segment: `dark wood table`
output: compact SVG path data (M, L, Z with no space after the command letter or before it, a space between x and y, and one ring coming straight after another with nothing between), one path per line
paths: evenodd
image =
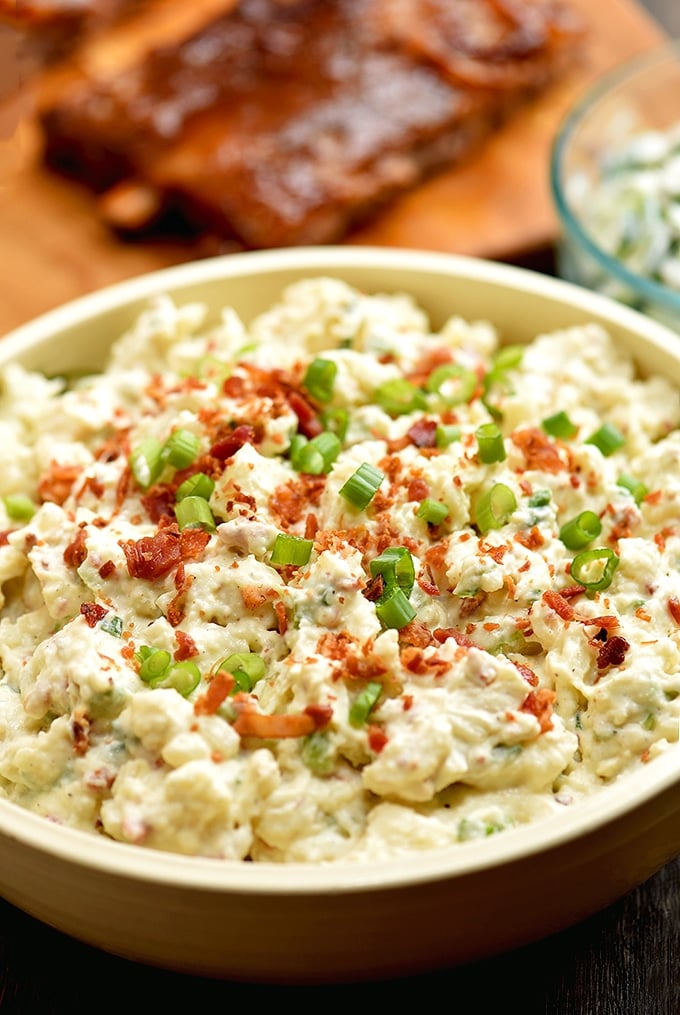
M416 1000L421 1004L442 1004L447 1010L503 1013L510 1008L534 1015L680 1015L680 857L606 910L572 928L530 946L473 965L402 980L313 987L287 987L206 980L137 965L77 943L0 901L0 1010L19 1015L46 1015L100 1010L136 1013L147 1006L160 1012L235 1011L243 1006L282 1000L314 1010L330 1002L388 1009ZM680 37L680 0L645 0L644 5L672 36ZM534 265L550 271L551 251L546 251ZM401 932L399 928L386 928L386 948L390 934Z

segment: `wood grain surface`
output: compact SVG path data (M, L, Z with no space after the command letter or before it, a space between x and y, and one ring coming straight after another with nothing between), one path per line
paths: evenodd
M657 22L633 0L572 0L586 19L587 35L582 54L564 77L536 101L522 109L468 161L440 174L396 202L369 225L348 238L350 243L423 248L511 260L551 244L557 231L548 184L548 164L551 142L566 110L596 76L617 63L660 42L664 34ZM205 254L194 246L123 243L113 236L99 219L93 199L84 188L55 176L40 165L40 135L28 111L22 110L19 125L0 146L0 335L31 318L70 299L131 276ZM0 107L0 139L2 135L2 111Z

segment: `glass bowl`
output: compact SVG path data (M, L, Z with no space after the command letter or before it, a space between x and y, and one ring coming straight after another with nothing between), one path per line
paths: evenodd
M550 182L560 228L556 247L557 269L563 278L618 299L680 332L680 40L675 40L620 65L599 79L569 113L558 131L551 155Z

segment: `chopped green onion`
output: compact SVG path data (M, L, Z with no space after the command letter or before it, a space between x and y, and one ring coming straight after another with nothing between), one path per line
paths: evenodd
M481 461L487 464L503 461L506 457L506 452L502 434L496 423L486 423L481 425L476 429L475 434L477 440L479 457Z
M441 502L430 498L425 498L421 503L416 513L419 518L423 519L429 524L438 525L446 518L449 513L449 508Z
M376 603L376 614L384 628L400 629L414 619L416 612L404 591L397 584L389 586L385 592Z
M153 680L160 678L167 670L172 660L170 653L166 650L149 646L141 645L136 655L137 658L140 662L139 677L145 682L149 683Z
M316 358L309 364L304 377L302 383L311 396L320 402L325 403L331 399L338 368L334 361L322 358Z
M502 483L496 483L482 494L478 501L475 514L477 527L483 535L492 529L500 528L506 523L517 506L516 498L512 490L506 485Z
M602 528L601 521L597 514L589 510L585 510L563 524L559 531L559 538L566 547L571 550L579 550L584 548L600 535Z
M498 374L505 372L510 369L518 367L522 362L525 351L525 347L520 344L514 344L502 347L497 351L492 360L492 367L491 372Z
M177 502L187 497L192 496L200 497L207 501L213 493L215 484L211 477L204 473L199 472L187 478L177 489L175 494Z
M610 423L605 423L586 440L585 443L595 445L605 457L609 456L625 443L625 437L615 425Z
M619 563L619 558L611 549L602 547L581 552L572 561L570 571L571 577L579 584L590 591L600 591L608 588L611 583L614 573Z
M164 465L162 454L163 446L160 441L153 437L147 437L136 447L132 451L129 457L129 464L133 475L139 486L146 490L156 482L162 472Z
M535 491L529 498L528 503L528 507L542 507L548 505L551 500L551 490L543 489Z
M343 408L326 409L321 415L321 421L325 430L336 434L341 442L345 439L349 424L349 413L347 409Z
M200 448L200 441L197 435L185 428L178 428L171 433L164 445L162 451L162 458L175 468L180 469L186 468L192 464L198 455Z
M386 586L398 585L408 596L413 588L415 577L415 570L412 556L409 550L405 547L392 546L387 548L378 556L371 560L369 567L372 577L382 575Z
M304 738L301 751L301 760L313 773L319 776L330 775L336 768L335 758L330 739L326 731L318 730Z
M349 713L349 721L352 726L356 728L365 725L381 694L383 688L381 683L373 681L367 684L358 695L351 707Z
M312 446L310 440L298 450L294 458L291 458L291 463L298 471L308 475L320 475L325 473L326 469L323 456L320 451Z
M298 468L297 463L299 461L299 457L303 449L309 442L308 438L302 434L298 433L295 433L290 440L289 451L289 458L294 468Z
M404 378L397 378L381 384L375 391L375 400L381 409L391 416L397 416L411 413L417 410L424 410L427 406L427 402L423 392Z
M123 625L122 617L114 616L103 618L100 624L100 629L118 638L122 637Z
M440 424L436 426L435 435L435 447L442 448L446 447L452 443L461 439L462 434L461 427L455 424Z
M200 684L201 676L199 668L192 660L185 660L171 664L165 672L150 680L151 688L167 688L176 690L179 694L186 698Z
M261 656L252 652L245 653L234 653L221 662L218 667L218 671L227 671L233 676L236 683L235 690L249 693L255 685L265 674L265 663Z
M313 540L300 537L291 534L279 533L275 540L271 555L271 562L275 564L302 566L308 563L311 556L313 545Z
M339 490L339 494L357 508L362 510L366 508L377 492L385 477L380 470L368 463L362 463L343 485Z
M510 345L499 350L491 362L491 366L483 380L484 393L481 400L489 413L494 419L501 419L503 414L501 410L490 402L490 396L494 387L502 388L503 393L507 393L509 389L508 381L506 377L507 371L520 365L524 354L524 347L520 345Z
M450 406L468 402L472 397L478 385L478 378L474 371L453 362L436 367L428 377L425 387L428 392L437 394ZM446 385L445 391L441 390Z
M648 488L643 482L636 479L632 476L628 474L621 474L617 480L617 485L629 491L633 496L635 503L639 505L649 492Z
M566 439L574 437L578 431L578 427L572 422L567 414L563 411L560 411L546 418L542 422L542 427L545 432L551 436Z
M36 509L36 505L32 499L26 495L19 494L3 496L3 501L6 512L9 518L14 521L27 521L31 519L35 513Z
M258 341L252 341L246 343L240 347L236 351L234 358L237 360L247 355L251 352L255 351L258 347Z
M215 520L208 502L202 496L188 495L175 504L175 515L180 531L189 528L200 528L211 533L216 530Z
M291 458L291 462L297 470L306 474L318 475L329 472L341 449L341 442L337 435L329 431L324 431L300 447Z

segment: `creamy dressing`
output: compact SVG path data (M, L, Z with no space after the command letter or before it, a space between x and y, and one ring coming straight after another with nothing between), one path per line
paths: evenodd
M466 322L454 314L439 332L407 294L367 295L334 279L316 278L293 285L247 329L229 308L211 325L203 307L159 298L115 345L103 373L65 385L10 364L2 369L0 504L0 788L6 798L53 821L142 847L238 860L323 862L372 860L486 837L561 811L667 750L677 750L680 691L679 399L663 377L643 378L597 324L541 336L506 357L492 322ZM178 489L200 472L210 481L183 525ZM304 448L331 431L339 438L320 467L305 472ZM563 528L588 510L600 528L576 547ZM379 478L364 507L356 501L356 473L368 464ZM318 359L333 364L331 389L318 389L307 369ZM499 429L491 458L481 451L478 428L491 422ZM172 462L169 451L178 433L196 446ZM153 447L148 484L138 466L140 447ZM472 384L462 402L454 394L461 375ZM396 381L405 400L397 407L386 395ZM34 513L17 507L16 495L31 498Z

